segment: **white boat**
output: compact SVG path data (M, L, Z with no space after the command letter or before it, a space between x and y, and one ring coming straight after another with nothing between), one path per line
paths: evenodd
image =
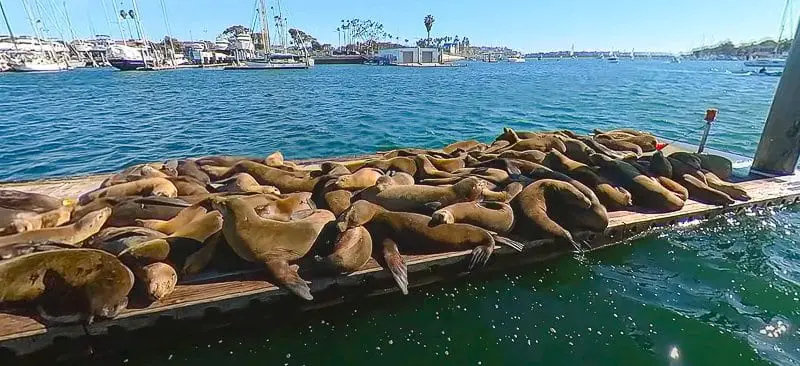
M47 58L39 56L13 63L11 65L12 71L23 72L55 72L68 70L67 64L63 62L57 62Z
M145 51L144 47L135 47L115 44L108 47L107 50L107 58L109 63L114 67L122 71L128 71L135 70L146 67L153 67L155 64L155 60L149 53Z
M671 60L670 58L670 63L681 63L682 61L680 57L676 56L672 56Z
M524 57L520 56L513 56L508 58L508 62L513 63L525 63L526 61L526 59Z
M615 54L611 53L606 59L609 63L619 63L619 59L618 58Z
M757 59L749 61L745 61L744 64L747 67L755 67L776 68L781 68L781 69L785 67L786 60L779 58L771 58L769 59Z

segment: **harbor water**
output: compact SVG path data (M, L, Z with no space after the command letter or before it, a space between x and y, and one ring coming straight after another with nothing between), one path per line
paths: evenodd
M470 63L467 67L419 69L341 65L299 71L231 72L216 70L183 70L152 73L126 73L100 69L48 74L0 74L0 182L116 171L134 163L213 154L266 155L279 148L289 159L363 154L398 147L437 147L463 138L490 141L505 127L527 130L571 129L579 132L629 126L690 143L699 141L704 110L713 107L721 110L708 142L713 148L752 156L779 78L729 74L742 66L732 62L688 62L680 64L643 60L609 63L599 60L530 61L524 64ZM800 208L754 210L745 214L683 224L680 228L650 234L620 246L577 257L566 257L507 273L479 277L412 290L408 296L394 295L288 317L254 319L243 325L184 337L145 352L118 355L117 363L155 365L179 364L358 365L488 365L511 364L673 365L800 364L800 276Z

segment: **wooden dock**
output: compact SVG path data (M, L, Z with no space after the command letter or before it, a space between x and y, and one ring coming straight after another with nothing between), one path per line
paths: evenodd
M265 281L260 271L241 272L236 274L208 273L181 282L174 293L157 302L141 306L132 306L115 319L99 321L86 327L82 324L47 326L25 313L0 313L0 355L28 355L51 349L54 344L63 344L71 341L128 332L150 327L157 327L165 321L201 319L212 313L230 313L252 307L275 306L288 307L300 311L324 307L344 302L398 291L391 277L372 261L361 270L349 275L322 277L308 277L315 301L305 302ZM610 225L604 233L578 235L579 239L587 239L594 249L616 244L660 228L665 228L687 220L706 219L723 214L741 212L749 208L800 203L800 175L782 177L768 178L751 176L741 178L740 184L752 195L752 200L723 207L688 201L682 210L669 213L647 213L626 211L610 213ZM420 256L407 256L410 289L445 280L469 275L466 268L470 251ZM504 247L499 247L485 268L477 272L505 270L569 253L572 248L557 246L548 240L527 242L523 254ZM60 179L15 183L0 183L0 189L15 189L42 193L60 197L72 197L98 186L107 176L90 176L71 179Z

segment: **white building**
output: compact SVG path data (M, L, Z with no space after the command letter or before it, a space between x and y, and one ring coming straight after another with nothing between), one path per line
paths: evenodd
M438 64L442 63L441 54L440 50L435 48L429 48L410 47L404 48L385 49L379 50L378 57L392 64Z

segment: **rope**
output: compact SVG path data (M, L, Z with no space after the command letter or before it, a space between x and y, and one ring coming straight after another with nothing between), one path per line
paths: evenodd
M674 139L672 139L674 142L691 143L685 140L689 135L693 134L702 129L706 127L706 125L703 125L698 128L690 130L685 134L678 138ZM664 145L665 146L671 145L669 143Z

